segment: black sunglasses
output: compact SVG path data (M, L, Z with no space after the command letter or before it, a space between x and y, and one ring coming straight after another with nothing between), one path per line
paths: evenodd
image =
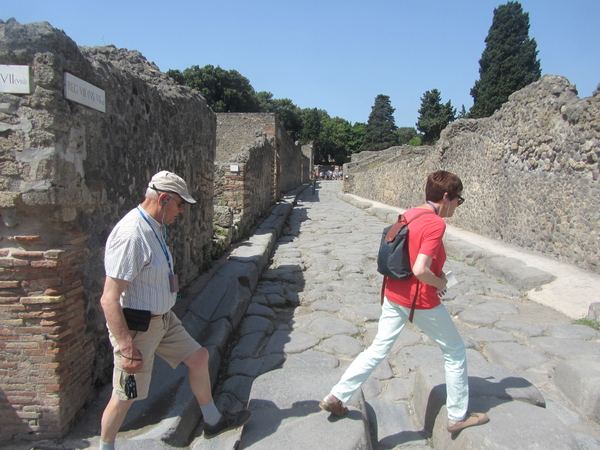
M462 205L464 203L465 199L459 195L456 195L456 197L458 200L458 205Z

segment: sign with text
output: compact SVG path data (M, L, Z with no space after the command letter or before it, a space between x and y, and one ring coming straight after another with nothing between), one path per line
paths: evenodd
M0 65L0 92L9 93L13 93L30 94L30 77L29 66L17 65Z
M69 73L64 72L64 94L65 98L87 106L102 112L105 112L105 91Z

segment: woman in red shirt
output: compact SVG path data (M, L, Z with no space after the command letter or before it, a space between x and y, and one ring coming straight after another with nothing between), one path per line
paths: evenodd
M320 403L321 408L338 416L343 416L349 411L344 405L387 355L407 322L414 302L414 323L439 345L444 355L447 391L448 431L457 432L467 427L483 424L489 420L487 414L467 412L469 393L465 345L444 305L440 301L440 297L445 293L447 281L443 269L446 257L443 241L446 225L444 218L451 217L464 200L461 196L464 185L457 175L444 171L438 171L428 175L426 186L426 203L404 213L408 221L427 209L433 214L423 214L408 225L409 231L408 245L411 265L414 276L407 280L387 280L384 301L377 335L370 347L361 353L348 368L340 380Z

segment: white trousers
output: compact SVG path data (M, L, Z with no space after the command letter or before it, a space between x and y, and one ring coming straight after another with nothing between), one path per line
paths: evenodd
M442 351L445 362L445 373L447 393L446 403L449 420L459 421L463 420L467 413L469 394L467 366L465 345L444 305L441 304L433 309L415 310L413 321L419 328L438 344ZM340 381L331 389L331 394L343 402L347 402L361 385L365 382L380 362L387 356L400 333L408 321L410 309L391 302L386 298L384 302L376 336L371 346L358 355L345 372Z

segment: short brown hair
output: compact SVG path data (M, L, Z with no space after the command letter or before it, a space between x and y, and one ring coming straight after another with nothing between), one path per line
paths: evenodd
M426 188L426 201L439 202L443 197L444 193L448 192L450 199L454 199L457 195L463 191L463 186L462 182L458 176L450 172L441 170L429 174L427 179Z

